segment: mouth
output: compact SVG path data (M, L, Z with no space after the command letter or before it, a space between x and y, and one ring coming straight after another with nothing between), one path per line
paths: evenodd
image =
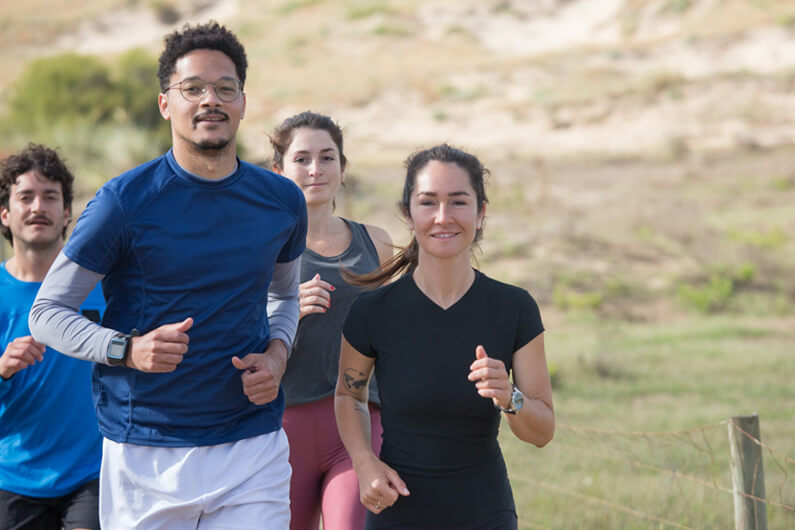
M431 237L437 239L450 239L456 236L457 234L458 233L448 232L442 232L444 233L431 234Z
M210 112L199 115L194 118L194 124L197 124L201 122L221 122L229 120L229 116L225 113L218 111L213 111L215 112Z

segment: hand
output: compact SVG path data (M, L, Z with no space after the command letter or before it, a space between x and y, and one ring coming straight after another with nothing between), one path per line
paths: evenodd
M130 351L126 361L126 366L148 373L160 373L173 372L182 361L184 355L188 350L189 337L186 332L193 326L193 319L189 317L181 322L163 325L139 337L132 337Z
M235 355L231 360L235 368L244 371L241 376L244 392L251 402L257 405L262 405L273 401L278 395L281 379L286 368L287 354L287 348L281 340L277 339L270 342L264 353L250 353L241 359Z
M335 290L334 286L327 282L321 280L318 273L310 280L299 285L299 301L300 313L299 320L312 313L325 313L330 306L331 302L330 297L330 292Z
M513 388L508 376L504 363L500 360L491 358L487 356L485 349L482 345L478 345L475 350L476 360L471 364L468 380L474 381L479 395L485 398L491 398L495 405L499 405L505 408L510 408L511 400L511 396Z
M396 471L374 456L363 465L358 466L356 470L359 481L360 499L361 503L372 512L377 514L396 503L400 495L408 496L410 493L405 484Z
M32 336L24 336L15 339L7 345L6 350L0 358L0 376L4 379L9 379L18 372L38 362L42 361L46 346L35 341Z

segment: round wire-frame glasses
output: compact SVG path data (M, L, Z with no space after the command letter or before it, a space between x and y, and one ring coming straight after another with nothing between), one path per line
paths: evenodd
M223 78L215 82L207 82L199 78L188 78L168 86L164 91L165 92L173 88L179 87L180 94L188 101L194 102L202 100L211 84L218 98L225 102L230 102L237 98L242 91L239 83L236 79L228 78Z

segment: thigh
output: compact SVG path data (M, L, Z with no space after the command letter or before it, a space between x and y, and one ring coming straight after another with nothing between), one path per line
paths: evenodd
M39 499L25 496L6 491L0 489L0 528L4 530L60 530L61 526L57 511L51 504L50 499Z
M61 507L63 527L64 530L73 530L80 529L99 530L99 480L95 479L81 486L72 493L61 498Z
M265 526L270 530L288 530L290 522L289 488L291 472L288 460L289 448L286 434L281 430L228 444L204 448L201 463L205 495L202 514L197 528L201 530L260 530Z
M148 530L195 530L201 511L201 483L200 466L196 461L198 448L153 447L119 443L104 439L100 480L99 511L102 528L121 530L144 528Z
M283 427L289 442L289 460L292 470L290 486L291 530L318 530L320 517L320 501L322 473L319 464L316 449L316 442L317 432L314 419L302 414L304 407L288 407L284 414Z

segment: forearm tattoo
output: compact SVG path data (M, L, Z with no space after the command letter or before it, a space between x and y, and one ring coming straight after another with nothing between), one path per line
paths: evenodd
M348 367L343 374L343 381L347 389L353 392L357 392L368 383L368 378L365 373Z

